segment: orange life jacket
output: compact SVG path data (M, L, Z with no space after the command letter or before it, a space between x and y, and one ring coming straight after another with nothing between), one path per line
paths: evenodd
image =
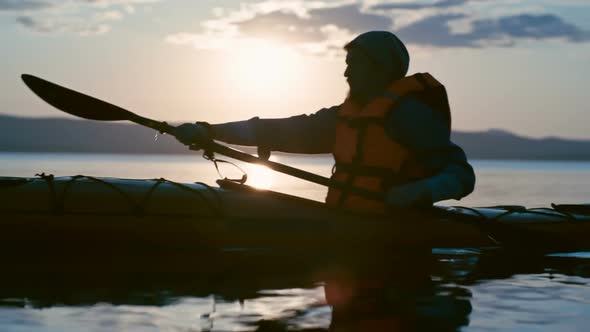
M374 192L377 197L382 197L385 192L393 186L432 176L433 172L420 162L415 153L399 142L391 138L386 131L387 120L401 100L405 97L411 96L424 103L434 110L442 113L450 129L450 111L445 87L427 73L420 73L395 81L383 95L374 99L364 107L360 107L348 99L340 106L336 128L336 135L333 153L336 164L333 169L332 179L348 186L342 189L329 188L326 204L350 209L374 212L385 212L385 204L383 199L368 198L351 192L353 187Z

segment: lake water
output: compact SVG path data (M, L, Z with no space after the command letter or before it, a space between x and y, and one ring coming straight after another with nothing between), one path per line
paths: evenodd
M380 263L378 275L372 273L371 257L361 264L363 271L352 274L341 265L328 262L321 266L270 253L226 252L214 257L191 257L191 264L198 264L197 272L185 273L170 272L149 274L119 270L47 272L42 270L26 273L4 263L0 287L0 331L283 331L290 330L323 331L330 329L336 331L587 331L590 323L590 252L543 256L520 256L499 251L451 250L434 249L432 254L404 253ZM482 206L505 204L518 204L530 207L547 206L551 203L590 203L590 162L500 161L472 161L478 178L475 193L460 201L442 202L447 205ZM31 176L41 172L63 175L79 174L128 178L165 178L182 182L200 181L211 184L219 177L213 165L198 156L46 154L0 153L0 176ZM248 184L322 201L326 192L324 188L258 167L239 163L249 177ZM307 158L280 155L273 160L327 176L330 172L331 159L321 157ZM240 177L241 173L229 165L221 168L225 177Z

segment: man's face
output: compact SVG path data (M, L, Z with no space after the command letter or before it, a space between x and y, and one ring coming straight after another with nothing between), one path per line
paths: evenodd
M378 72L377 65L361 50L360 50L353 47L348 50L346 60L347 67L344 73L350 88L349 97L358 102L364 103L372 96L382 88L382 84L379 78L382 74Z

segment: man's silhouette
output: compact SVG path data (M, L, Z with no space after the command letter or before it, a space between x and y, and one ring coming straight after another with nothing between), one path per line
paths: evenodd
M187 145L197 144L204 140L213 139L232 144L258 147L259 155L268 155L270 151L313 154L332 153L335 159L332 178L346 184L350 188L356 187L384 195L385 199L381 200L359 196L346 189L330 188L326 200L328 204L342 208L376 212L382 212L390 207L428 206L438 201L449 199L460 199L473 191L475 176L462 149L450 141L451 125L450 110L444 86L426 72L406 76L409 65L409 55L405 46L394 34L384 31L372 31L360 35L345 46L347 67L344 73L350 88L349 94L341 104L320 110L310 115L301 115L279 119L262 119L255 117L249 120L210 125L201 121L195 124L187 123L178 127L176 134L177 139Z

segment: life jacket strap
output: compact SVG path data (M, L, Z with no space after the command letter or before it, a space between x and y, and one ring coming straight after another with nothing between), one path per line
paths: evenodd
M332 169L333 173L338 172L342 172L350 174L356 176L375 177L380 178L384 180L384 184L388 186L400 185L411 181L411 179L406 175L402 173L394 171L390 168L374 166L360 165L361 164L339 162L337 161Z
M351 118L343 116L338 116L336 120L344 122L351 128L361 128L366 127L371 124L381 126L385 126L385 122L383 117L367 117Z

